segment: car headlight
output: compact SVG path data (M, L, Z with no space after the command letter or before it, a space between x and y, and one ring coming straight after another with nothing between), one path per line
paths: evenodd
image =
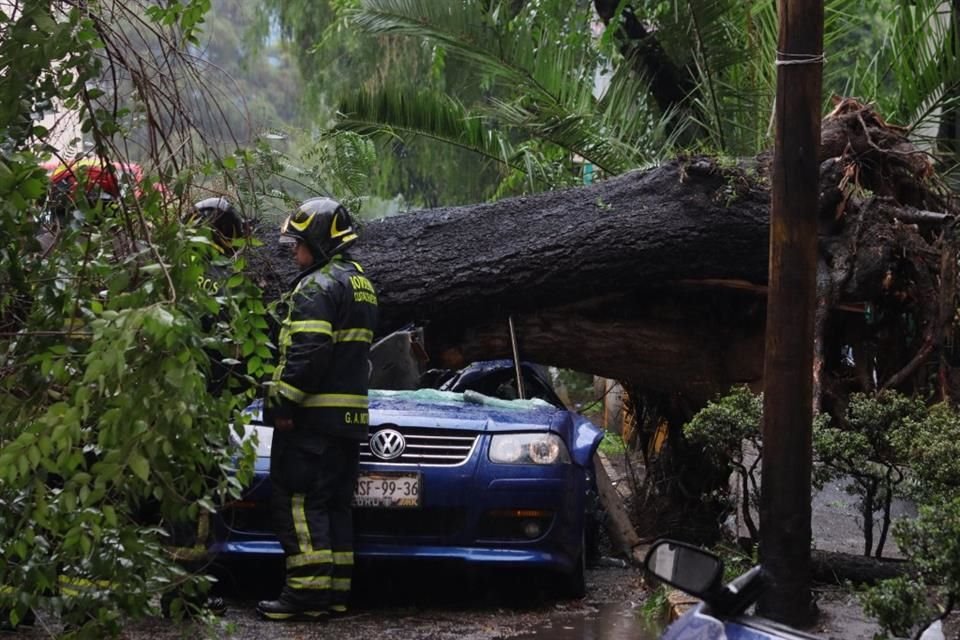
M545 465L570 463L570 458L566 446L561 438L555 434L523 433L519 434L499 434L492 436L489 455L491 461L496 463L517 464L532 464Z

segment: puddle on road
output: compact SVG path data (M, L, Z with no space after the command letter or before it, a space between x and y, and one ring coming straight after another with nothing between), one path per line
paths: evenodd
M600 605L596 611L581 616L565 615L558 615L550 621L533 629L529 632L518 636L511 636L511 640L657 640L662 630L644 619L640 609L626 604L609 603Z

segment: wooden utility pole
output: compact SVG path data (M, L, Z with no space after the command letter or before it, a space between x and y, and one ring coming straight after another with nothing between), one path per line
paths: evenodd
M806 626L816 619L810 588L813 348L817 258L817 224L821 119L823 23L823 0L779 0L779 40L769 264L769 282L764 370L763 462L760 507L761 539L759 556L772 581L758 605L762 614L789 625Z

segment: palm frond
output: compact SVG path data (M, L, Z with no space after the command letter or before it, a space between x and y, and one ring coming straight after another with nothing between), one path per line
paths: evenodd
M908 3L894 2L878 3L885 7L873 16L857 14L843 16L846 33L864 33L871 29L877 41L868 56L857 55L864 45L857 37L847 42L847 46L854 51L841 54L855 61L852 72L848 70L843 92L874 103L885 118L909 128L913 139L932 151L936 148L940 128L945 118L956 118L956 111L960 106L960 50L950 4L932 0L918 0Z
M338 109L338 120L334 128L370 136L418 135L466 149L518 169L523 168L512 159L515 154L508 132L489 126L482 115L472 112L457 100L444 94L428 90L397 89L389 85L380 89L362 90L341 99Z
M526 58L520 51L521 45L513 39L504 40L493 27L490 15L479 2L468 0L441 2L429 0L366 0L350 15L354 24L369 33L405 35L442 45L452 53L472 63L506 83L524 85L548 93L546 87L540 87L525 68L515 62L517 57Z
M557 46L557 33L540 28L536 20L514 19L507 28L498 23L498 10L475 0L439 4L425 0L365 0L354 15L356 25L374 33L400 33L444 46L452 54L474 63L479 71L498 82L500 98L491 97L487 103L473 108L488 117L477 122L504 124L525 139L539 138L584 158L610 174L619 173L638 164L648 164L665 146L651 143L656 138L663 142L666 119L653 118L643 98L649 92L645 81L625 73L614 74L606 95L614 97L602 102L594 95L599 57L587 48ZM611 104L624 110L620 113L613 112Z
M677 65L687 70L696 84L688 99L689 117L707 136L699 143L703 147L734 155L755 153L770 145L768 123L776 88L776 70L774 63L778 37L778 21L775 3L767 0L674 0L665 11L657 0L648 0L640 3L648 14L656 17L656 38Z

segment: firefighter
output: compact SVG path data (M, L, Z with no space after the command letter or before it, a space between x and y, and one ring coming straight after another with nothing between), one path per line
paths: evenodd
M212 231L212 237L218 252L227 257L233 257L237 251L234 242L244 236L245 228L242 217L225 197L210 197L196 203L187 222L209 226ZM210 533L210 514L202 509L195 522L179 521L167 524L170 542L166 549L173 559L190 572L201 572L212 560L207 549L207 543ZM218 349L206 349L210 360L210 372L206 389L213 395L218 396L227 388L231 378L232 368L223 362L224 356ZM175 589L164 594L161 601L164 613L169 614L173 600L180 595L192 609L206 609L216 614L225 613L226 605L222 598L210 596L188 596ZM214 262L199 278L199 285L212 295L220 292L232 272L229 262ZM203 318L203 330L209 332L216 321L226 319L211 316Z
M195 204L192 218L200 223L208 225L213 231L213 238L220 252L232 256L235 252L234 242L245 235L245 226L242 218L235 208L226 198L215 196L200 201Z
M212 231L212 236L218 252L229 259L236 254L236 242L246 235L246 227L240 214L225 197L210 197L196 203L188 221L208 226ZM224 364L225 355L214 349L207 349L210 359L210 374L208 388L211 394L219 396L227 387L231 380L231 374L237 371L245 371L245 366ZM198 283L209 295L217 295L222 291L227 280L234 273L230 261L214 260L204 273L198 276ZM209 316L203 318L203 330L208 333L217 321L228 321L222 312L219 317ZM240 361L239 353L226 354L229 360ZM235 387L240 381L234 374L232 381Z
M331 198L313 198L302 203L283 223L280 237L294 241L293 254L300 270L284 300L286 309L280 332L278 362L266 398L265 422L274 426L271 462L274 527L285 554L286 581L278 599L258 602L257 613L267 620L320 620L346 612L353 567L353 532L351 506L359 459L359 445L368 435L368 355L376 324L378 308L376 291L359 263L348 252L359 237L347 209Z

